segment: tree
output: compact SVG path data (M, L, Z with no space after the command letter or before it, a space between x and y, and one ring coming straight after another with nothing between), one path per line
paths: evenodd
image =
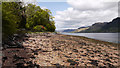
M55 31L55 22L53 20L54 17L52 17L52 13L49 11L51 10L45 9L44 10L39 7L41 6L37 6L32 4L28 4L27 6L23 6L22 3L23 2L3 2L2 5L3 6L2 9L2 30L3 28L2 32L3 38L13 35L15 33L20 32L17 30L21 30L19 29L23 28L27 30L31 30L46 31L51 31L51 32Z
M52 17L52 14L49 9L43 9L45 10L42 9L38 6L30 4L29 3L27 7L26 5L26 22L27 20L26 24L26 28L29 28L27 29L32 30L35 26L40 25L41 25L46 28L47 28L47 31L53 31L51 32L55 31L55 22L53 20L54 17Z
M3 2L2 5L2 32L3 38L6 37L7 37L15 33L18 29L17 30L18 24L18 22L19 24L21 19L20 14L21 10L20 10L22 6L20 4L22 3L18 2L17 3L15 2Z

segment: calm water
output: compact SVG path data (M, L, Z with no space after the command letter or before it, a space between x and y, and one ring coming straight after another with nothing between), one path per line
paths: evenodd
M120 33L61 33L67 35L71 35L82 36L94 39L105 41L109 42L120 43L120 38L118 41L118 37Z

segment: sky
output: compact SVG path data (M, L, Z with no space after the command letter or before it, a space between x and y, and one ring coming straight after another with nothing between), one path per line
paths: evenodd
M65 2L39 2L36 4L42 8L42 9L46 9L46 8L50 10L51 11L53 16L57 15L56 14L56 11L63 11L69 7L71 6L69 5Z
M42 1L38 0L36 4L42 8L44 9L46 8L50 10L51 10L52 14L55 18L54 17L55 22L56 30L73 29L76 29L80 27L86 26L90 26L95 23L100 22L108 22L117 17L118 17L118 2L115 0L109 0L109 3L108 0L61 0L63 1L57 0L43 0L45 1L41 0Z

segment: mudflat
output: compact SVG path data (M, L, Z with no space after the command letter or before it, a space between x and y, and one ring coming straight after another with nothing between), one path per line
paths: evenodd
M85 37L81 37L66 35L51 33L29 33L31 34L27 34L23 39L19 40L16 41L23 43L19 46L21 47L7 47L3 49L3 67L10 66L16 67L23 66L29 67L40 66L89 66L102 67L106 67L111 68L118 67L119 65L119 52L117 46L118 44L111 43L105 42L100 41L86 38Z

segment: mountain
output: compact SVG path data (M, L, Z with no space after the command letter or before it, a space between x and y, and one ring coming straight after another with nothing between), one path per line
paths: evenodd
M89 27L89 26L85 27L79 27L78 29L86 28Z
M105 32L120 32L120 17L114 19L113 20L105 25L102 29L106 29L102 31Z
M83 31L79 31L78 33L113 33L120 32L120 26L119 28L120 24L120 17L118 17L114 19L110 22L106 22L100 23L102 22L96 23L94 24L87 29Z
M101 28L107 24L106 22L104 23L98 22L100 23L96 23L89 27L90 28L84 31L80 31L83 32L96 32L97 31L98 32Z
M81 27L71 32L72 33L76 33L89 29L89 25L88 27Z
M61 31L63 32L71 32L77 30L75 29L67 29L65 30Z
M120 17L118 17L114 19L110 22L100 22L96 23L91 26L84 27L80 27L77 29L68 29L61 31L64 32L77 33L115 33L120 32Z

